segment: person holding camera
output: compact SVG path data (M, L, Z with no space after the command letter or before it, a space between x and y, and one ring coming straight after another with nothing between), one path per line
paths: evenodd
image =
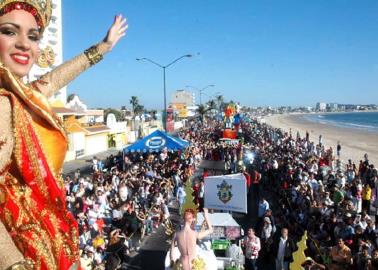
M116 229L112 231L111 230L109 237L109 244L106 250L107 256L106 260L105 269L108 270L122 269L122 263L126 262L127 258L127 255L129 251L127 246L126 243L126 237L122 232L120 229Z

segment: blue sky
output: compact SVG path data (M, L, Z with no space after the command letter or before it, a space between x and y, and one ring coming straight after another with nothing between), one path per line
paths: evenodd
M129 104L130 97L136 95L146 108L163 108L163 85L162 70L146 62L136 62L136 57L148 57L162 64L166 64L185 53L200 54L192 58L186 58L167 69L167 88L168 98L175 89L184 89L186 85L201 87L211 84L217 85L206 90L208 96L220 91L227 100L231 99L250 106L265 105L313 105L318 101L346 103L378 103L378 1L374 0L259 0L193 0L189 1L169 0L109 0L103 1L79 0L62 0L64 59L69 59L103 38L115 15L120 13L128 17L129 27L127 35L102 62L92 68L69 85L68 92L78 94L89 107L118 107Z

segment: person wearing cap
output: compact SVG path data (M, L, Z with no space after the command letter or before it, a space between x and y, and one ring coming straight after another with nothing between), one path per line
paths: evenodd
M265 243L271 238L273 229L270 218L268 217L264 217L263 222L263 226L261 232L261 239L263 243Z

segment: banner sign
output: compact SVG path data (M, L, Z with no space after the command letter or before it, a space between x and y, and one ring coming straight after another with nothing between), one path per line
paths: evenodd
M235 174L231 175L215 176L206 177L204 181L205 181L205 194L204 198L205 202L205 207L210 209L230 211L237 212L247 213L247 193L246 180L243 174Z

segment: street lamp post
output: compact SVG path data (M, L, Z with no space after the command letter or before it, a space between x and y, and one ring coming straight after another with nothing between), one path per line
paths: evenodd
M164 99L164 118L165 118L163 122L165 132L167 129L166 124L167 110L166 91L166 68L167 68L175 63L180 60L187 57L192 57L192 55L190 54L186 54L178 58L166 65L162 65L148 58L136 58L137 61L147 61L163 69L163 81Z
M198 91L199 91L200 95L200 105L202 105L202 94L204 91L205 90L210 87L214 87L215 85L213 84L209 84L211 85L208 85L202 88L198 88L193 86L188 85L185 87L190 87Z

